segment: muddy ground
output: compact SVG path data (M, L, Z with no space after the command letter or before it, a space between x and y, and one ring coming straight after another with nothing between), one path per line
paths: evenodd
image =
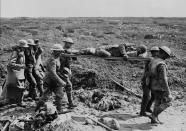
M49 57L50 47L55 43L62 43L63 37L68 36L72 37L75 42L74 48L79 49L89 47L97 47L103 45L118 44L126 42L134 43L137 45L144 44L149 48L155 45L165 45L170 47L175 57L167 61L168 69L169 84L174 96L173 106L167 109L160 117L160 118L165 124L157 126L151 125L149 119L144 117L139 117L137 113L139 112L141 100L131 94L124 91L111 80L112 79L116 81L125 87L138 94L142 95L140 84L140 80L143 73L143 63L133 63L117 61L106 61L100 58L80 58L72 64L72 68L74 76L72 78L76 104L78 102L78 107L74 111L73 115L80 115L82 116L91 115L99 117L102 116L107 116L115 118L119 121L121 128L120 130L131 130L182 131L186 130L186 105L185 101L186 81L186 18L59 18L19 18L7 19L3 19L1 19L0 32L0 85L1 87L6 76L6 65L11 52L11 46L16 44L19 39L24 38L37 38L41 40L41 45L45 50L43 57L45 61ZM33 113L34 103L27 103L30 105L27 109L13 108L6 110L1 110L0 113L1 116L13 114L19 116L31 113ZM99 98L96 102L92 102L92 96L96 91L104 94L104 96L98 94ZM105 129L95 126L86 126L84 130L103 130ZM105 100L110 100L115 102L106 101L110 106L106 105L101 107L98 105Z

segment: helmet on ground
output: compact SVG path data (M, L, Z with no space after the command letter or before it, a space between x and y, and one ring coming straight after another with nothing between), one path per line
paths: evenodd
M73 40L71 39L73 38L68 37L64 39L63 42L74 44Z
M154 46L149 50L152 51L159 51L159 47L158 46Z
M64 50L61 44L55 44L53 45L51 50L56 51L63 51Z
M28 44L29 45L36 45L33 39L29 39L27 40Z
M22 39L18 41L18 43L17 47L21 47L25 48L29 47L27 41Z
M163 51L169 56L171 56L171 52L170 48L169 48L166 46L162 46L158 48Z

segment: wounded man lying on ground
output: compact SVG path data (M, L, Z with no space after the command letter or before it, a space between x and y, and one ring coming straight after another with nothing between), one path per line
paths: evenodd
M88 48L80 50L80 54L85 55L93 55L103 57L126 57L124 58L133 57L143 57L143 58L147 57L147 47L145 45L141 45L135 48L134 46L136 45L129 43L125 43L127 44L114 45L102 46L98 48Z

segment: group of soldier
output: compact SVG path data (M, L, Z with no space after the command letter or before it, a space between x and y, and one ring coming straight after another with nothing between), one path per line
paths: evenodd
M145 61L145 69L144 74L142 80L143 98L142 99L140 115L143 116L147 116L150 118L152 123L161 123L158 118L159 114L166 109L170 105L172 98L167 79L167 68L166 64L164 60L170 57L171 53L170 49L166 46L158 47L152 47L150 51L151 53L151 57L148 57L147 48L144 44L137 47L134 46L134 44L127 44L129 43L118 45L104 46L97 48L89 48L78 50L74 50L71 48L74 43L71 38L64 38L64 45L58 44L54 44L51 48L51 54L50 58L46 61L46 65L44 67L43 65L41 57L43 50L38 39L19 40L17 45L12 48L13 52L11 56L7 67L8 75L4 84L2 92L0 96L0 106L3 105L13 103L19 106L25 107L26 106L22 99L29 98L39 102L37 103L41 103L48 100L49 93L53 92L55 96L55 100L54 104L59 114L66 113L70 111L77 106L73 101L72 90L71 75L72 75L70 67L72 61L77 59L77 55L92 55L100 57L122 57L126 61L131 57L135 57L150 58ZM26 94L24 93L26 88L25 83L26 79L29 84L28 93ZM67 95L68 101L68 105L64 98L64 88ZM154 101L155 103L153 111L151 110L151 106ZM151 115L148 115L147 112L151 112ZM75 55L72 57L67 55Z

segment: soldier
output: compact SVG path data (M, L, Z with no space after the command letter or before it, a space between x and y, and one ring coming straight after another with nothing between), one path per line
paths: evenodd
M141 108L140 115L143 116L147 116L146 112L152 113L152 110L150 109L154 100L154 96L151 92L151 90L149 84L149 70L148 65L150 61L147 61L145 65L145 69L144 74L142 80L142 84L143 96L141 104ZM159 47L155 46L150 49L150 50L152 57L153 58L157 58L159 55Z
M34 47L35 55L36 63L33 69L33 75L36 81L37 85L37 89L39 90L40 94L41 97L43 94L43 85L44 69L42 63L41 55L43 51L44 50L40 47L39 42L39 41L37 38L35 41L34 39L34 43L36 44Z
M66 91L69 104L69 108L72 109L75 107L78 107L74 104L73 100L72 95L72 84L70 79L72 74L71 75L71 71L70 67L72 59L75 59L73 58L72 58L61 55L60 58L61 65L60 68L60 78L64 80L66 83L65 89ZM64 47L63 45L64 53L69 54L70 54L74 51L71 48L71 47L74 43L72 39L71 38L67 38L63 41L64 43Z
M2 98L7 101L4 103L7 104L15 103L19 106L25 107L26 106L23 102L22 100L23 96L23 93L25 89L25 77L24 73L25 69L25 57L24 52L27 47L28 49L27 41L25 40L19 40L19 45L15 46L13 49L14 52L12 54L9 62L7 68L8 72L8 76L6 81L5 88L3 88L3 93L2 91L1 98Z
M29 39L27 40L29 47L25 52L26 68L26 76L27 80L29 83L29 92L28 96L32 98L34 100L38 100L37 92L36 87L37 85L35 77L33 75L34 69L36 62L35 55L34 46L37 44L35 44L33 39Z
M66 103L64 100L64 96L63 87L67 86L64 80L60 78L61 72L61 67L60 69L62 62L61 64L60 57L61 54L63 50L64 51L63 47L59 44L55 44L52 48L52 54L51 58L47 60L46 65L46 74L44 78L44 84L46 89L41 99L42 101L46 101L47 97L48 99L48 95L50 92L54 92L55 96L55 104L57 108L59 114L68 112L69 111L65 111L65 107Z
M165 46L163 46L158 49L160 49L159 54L159 58L154 59L153 58L149 64L150 78L150 86L153 94L155 98L155 102L154 109L151 116L149 116L151 120L151 123L154 123L161 124L161 123L158 118L159 114L162 112L171 105L172 97L170 89L168 84L167 73L167 67L165 62L163 61L169 58L171 54L171 50L167 47Z
M136 56L143 57L147 57L147 47L144 45L140 45L139 47L135 48L134 49L134 44L129 43L125 43L125 44L118 45L114 45L102 46L98 48L89 48L80 50L81 55L82 54L93 55L107 57L111 57L109 56L116 57L125 57L123 58L127 59L129 55L130 56L138 57Z

